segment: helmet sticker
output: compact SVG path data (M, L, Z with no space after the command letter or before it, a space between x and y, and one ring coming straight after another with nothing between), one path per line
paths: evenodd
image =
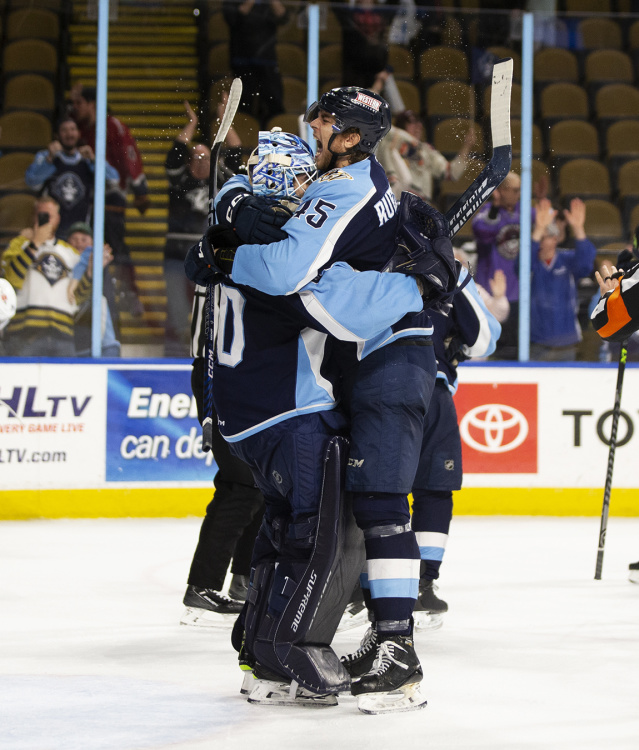
M361 92L358 92L354 101L355 102L374 110L375 111L379 111L382 102L378 100L373 97L368 95Z

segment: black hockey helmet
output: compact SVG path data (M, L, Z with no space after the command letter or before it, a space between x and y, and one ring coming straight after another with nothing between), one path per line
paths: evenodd
M391 125L391 113L389 105L379 94L363 88L351 86L347 87L335 88L322 95L319 100L310 106L307 110L304 117L305 122L309 123L316 118L320 110L328 111L336 120L333 126L335 134L340 133L349 128L357 128L362 136L357 149L366 153L373 153L381 139L389 132Z

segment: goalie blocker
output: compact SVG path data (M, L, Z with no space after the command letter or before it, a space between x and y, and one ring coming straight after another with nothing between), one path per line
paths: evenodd
M345 607L364 563L363 533L356 526L350 505L342 489L349 441L339 436L330 440L326 451L321 499L315 529L311 521L303 530L302 524L283 530L287 538L294 537L297 545L309 540L311 551L308 560L294 560L280 548L276 559L259 563L253 571L246 606L234 634L234 645L240 651L241 629L244 625L244 641L241 656L257 662L256 677L260 676L260 668L276 677L283 677L316 694L335 694L350 689L350 677L330 645Z

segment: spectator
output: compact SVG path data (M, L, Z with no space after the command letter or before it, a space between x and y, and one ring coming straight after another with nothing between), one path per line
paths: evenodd
M167 315L165 356L184 357L189 356L190 331L190 314L194 293L194 285L186 277L184 271L184 261L187 251L202 235L207 228L210 166L210 150L206 145L192 143L198 124L198 117L186 100L184 104L189 121L177 136L166 158L165 166L169 184L169 213L164 262L164 269L167 293ZM226 138L227 145L234 151L238 167L241 159L241 141L232 127ZM223 115L225 105L222 101L218 107L219 117Z
M119 175L119 184L107 192L105 199L105 240L113 249L114 261L123 289L124 306L134 315L140 317L143 313L143 308L139 299L133 264L125 240L125 215L127 190L131 189L134 195L134 202L141 215L145 213L149 205L148 186L142 163L142 159L135 140L127 127L118 119L108 113L106 127L106 158L108 163L114 166ZM82 138L91 148L95 149L96 103L96 91L94 87L78 85L73 88L71 97L73 116L78 124Z
M577 316L577 280L591 274L597 250L585 233L586 206L582 200L576 198L570 201L570 208L563 211L563 217L572 230L575 242L575 250L559 250L558 246L565 236L565 231L557 217L557 213L548 199L542 199L537 206L531 246L531 359L550 361L573 361L582 335Z
M357 86L371 89L377 75L387 67L388 59L388 34L390 26L397 11L398 0L388 0L384 5L374 0L354 0L354 4L332 6L342 28L342 85Z
M497 268L492 279L489 279L489 291L475 282L475 286L482 301L488 310L500 324L508 318L510 310L510 306L506 295L507 287L507 281L504 272ZM472 273L467 252L462 248L454 248L455 257Z
M30 188L55 199L60 207L60 224L57 231L60 237L66 237L70 226L76 222L90 222L92 217L94 184L95 160L93 149L88 145L78 146L81 136L76 122L70 117L64 117L58 124L57 139L51 142L47 148L38 152L25 174L25 181ZM112 190L118 186L119 176L116 169L107 163L106 168L106 191Z
M478 211L471 223L477 250L477 263L475 275L476 283L487 289L498 268L505 273L507 288L507 296L510 306L510 316L502 323L502 334L497 344L496 357L504 359L516 359L518 346L519 294L518 265L520 229L520 176L511 171L501 184L493 193L491 202Z
M78 262L74 268L67 292L70 303L75 304L76 300L75 294L77 289L84 300L75 318L75 343L77 356L90 356L91 351L92 317L91 294L93 235L91 228L87 223L77 222L70 227L67 242L81 254ZM111 315L106 296L102 296L101 357L120 357L120 342L116 339ZM112 251L109 245L105 244L103 249L104 289L110 288L107 266L113 259Z
M454 159L450 162L440 153L425 141L425 132L423 124L418 115L411 110L406 110L395 117L395 125L381 142L376 156L386 172L394 194L399 199L402 191L412 191L428 201L433 200L434 180L447 179L457 180L461 177L465 169L469 152L474 142L474 127L469 128L460 151Z
M240 105L241 110L257 118L261 129L267 129L267 123L273 117L284 112L282 80L278 65L276 52L277 28L288 21L289 15L287 8L280 0L247 0L239 4L233 0L224 0L222 8L224 17L229 27L230 65L234 76L241 78L243 85L242 99Z
M75 355L74 336L74 318L78 305L70 302L67 293L72 271L79 260L79 254L72 246L55 237L60 220L59 205L51 198L45 197L36 201L34 227L25 229L10 242L2 257L2 269L5 277L17 292L17 312L7 325L5 342L8 353L14 356L58 356L69 357Z

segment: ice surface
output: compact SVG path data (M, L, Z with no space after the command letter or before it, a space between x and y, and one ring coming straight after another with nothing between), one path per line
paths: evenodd
M179 626L186 576L199 531L200 520L67 520L0 523L0 750L236 750L309 750L486 749L637 750L639 746L639 586L627 582L627 563L639 560L639 519L610 518L602 582L593 580L599 519L458 517L454 520L438 593L450 604L442 629L417 635L417 647L425 671L424 690L430 703L425 710L393 716L366 716L358 712L353 697L342 697L338 708L302 709L250 706L239 694L241 675L226 631ZM338 635L334 646L339 653L355 648L363 630Z

